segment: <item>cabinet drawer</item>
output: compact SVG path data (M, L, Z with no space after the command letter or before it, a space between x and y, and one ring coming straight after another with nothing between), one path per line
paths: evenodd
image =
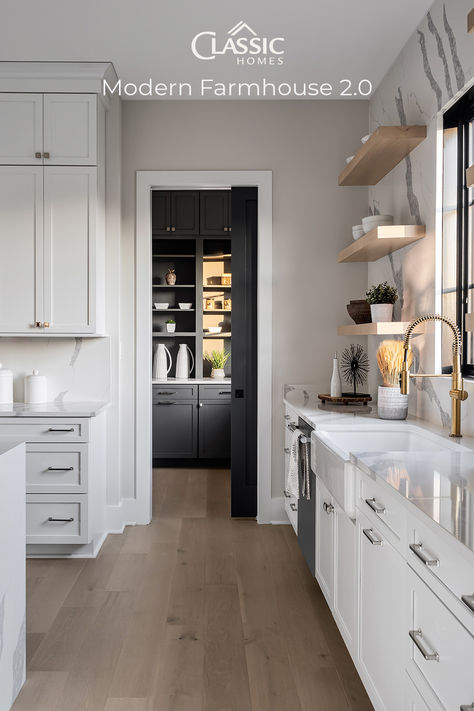
M57 442L87 442L89 433L89 423L88 419L80 420L65 418L44 419L40 418L35 419L31 418L16 418L6 422L0 421L0 435L14 439L18 438L28 442L42 442L46 441Z
M376 525L381 527L382 531L396 548L404 553L403 547L406 537L406 512L402 503L396 500L396 497L389 492L388 487L384 487L359 472L358 479L358 508L373 521L376 521Z
M87 493L87 458L88 446L84 444L28 444L27 448L26 461L26 481L27 493Z
M461 602L464 611L470 611L472 620L472 627L474 631L474 554L437 526L433 529L429 526L422 523L410 516L409 521L409 540L407 546L407 558L410 565L430 584L433 578L438 580Z
M188 400L193 399L197 399L198 393L198 385L170 385L165 384L161 386L153 386L153 405L160 401Z
M47 544L58 543L67 544L84 543L88 542L87 495L70 496L58 494L31 494L26 496L26 544L40 543Z
M436 694L445 709L454 710L471 703L474 698L474 677L473 673L474 639L428 587L413 571L409 570L409 578L411 605L409 629L406 633L410 651L410 666L419 672Z
M231 400L231 386L221 385L222 386L208 385L199 385L199 399L206 400Z

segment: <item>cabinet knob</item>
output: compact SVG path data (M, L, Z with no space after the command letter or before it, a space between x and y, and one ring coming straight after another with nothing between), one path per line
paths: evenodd
M329 514L333 513L334 509L334 506L330 503L324 502L323 504L323 508L326 513Z
M49 328L50 326L50 322L44 322L43 324L44 328Z
M176 231L176 228L175 227L171 227L171 231L174 232Z
M36 323L35 321L35 326L36 328L40 328L42 327L42 323L38 321Z
M228 231L228 228L226 227L223 228L225 233L226 232Z
M289 447L285 447L284 449L284 453L286 454L290 454L290 449Z
M45 159L49 159L50 158L50 154L49 152L45 152L44 151L43 156Z
M40 152L35 152L35 158L37 159L41 159L42 155L42 153Z
M202 408L203 407L203 403L199 402L198 404L198 408Z
M297 510L297 504L293 502L290 503L290 508L291 510L296 512Z
M170 231L171 229L168 225L166 228L166 231Z
M228 230L230 232L232 232L232 227L229 227Z

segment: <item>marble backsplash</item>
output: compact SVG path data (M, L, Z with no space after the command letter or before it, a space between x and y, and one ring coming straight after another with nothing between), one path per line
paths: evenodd
M94 401L110 399L110 340L106 338L52 338L2 338L0 344L0 361L4 368L12 370L14 377L14 401L23 402L24 393L23 378L35 368L43 375L47 376L48 388L48 400L52 402L73 401Z
M474 35L467 33L467 16L472 6L472 0L448 0L436 2L409 40L370 101L369 118L371 132L379 125L427 124L427 138L385 178L369 190L369 212L393 214L396 224L426 224L426 237L415 244L368 265L369 285L386 280L397 286L400 296L394 311L394 319L408 321L419 315L439 310L439 274L441 194L439 190L442 152L439 148L441 117L443 111L456 96L461 95L473 82L474 56ZM450 420L450 380L421 379L412 383L410 398L410 412L448 428ZM425 335L418 335L413 340L416 359L413 370L420 372L434 372L436 358L434 329L429 329ZM463 405L463 431L474 435L474 381L465 383L470 397ZM369 339L369 356L374 365L379 339ZM370 381L371 393L380 382L377 369L373 366Z

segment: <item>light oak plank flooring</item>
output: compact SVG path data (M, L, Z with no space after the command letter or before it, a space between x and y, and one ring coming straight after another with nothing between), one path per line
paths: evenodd
M148 526L127 528L123 535L109 535L96 560L29 560L27 564L28 676L12 711L327 711L373 711L319 587L308 571L291 526L258 526L254 521L230 519L230 472L214 469L163 469L154 471L154 519Z

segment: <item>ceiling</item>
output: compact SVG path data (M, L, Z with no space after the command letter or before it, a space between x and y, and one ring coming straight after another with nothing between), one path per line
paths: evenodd
M122 83L138 84L151 78L153 83L186 82L192 84L193 98L200 98L201 79L210 79L212 89L203 98L218 98L213 94L215 82L261 82L264 78L273 83L327 82L332 85L331 98L339 98L344 89L354 97L360 98L359 81L368 78L375 89L432 3L432 0L296 0L287 3L280 0L241 0L238 4L227 0L81 0L1 0L2 20L0 27L0 59L10 61L112 61ZM229 51L210 60L197 59L190 50L193 37L202 32L215 32L216 49L221 51L228 40L283 37L284 41L274 43L273 48L285 54L258 55L268 62L271 55L277 64L238 64L236 55ZM195 44L201 56L210 52L211 35L203 35ZM351 86L339 83L343 79L351 79ZM370 85L363 83L360 90L366 92ZM250 55L238 55L246 61Z

